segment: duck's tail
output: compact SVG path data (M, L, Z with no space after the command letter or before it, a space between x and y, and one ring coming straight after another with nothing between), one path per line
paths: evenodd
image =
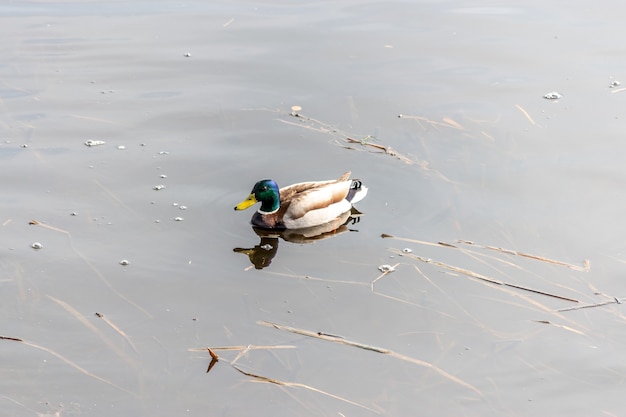
M346 200L353 204L354 204L360 201L367 195L368 189L363 185L361 181L357 179L353 179L347 197L346 195Z

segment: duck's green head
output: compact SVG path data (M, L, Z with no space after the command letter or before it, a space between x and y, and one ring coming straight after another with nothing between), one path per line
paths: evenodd
M278 185L272 180L266 179L257 182L253 188L249 196L235 207L235 210L244 210L258 202L261 202L261 206L258 212L265 213L270 213L279 209L280 205L280 195Z

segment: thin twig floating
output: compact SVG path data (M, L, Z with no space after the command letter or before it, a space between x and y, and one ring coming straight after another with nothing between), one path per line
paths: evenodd
M394 157L407 164L416 164L423 170L438 177L447 182L453 183L454 182L440 172L430 167L427 161L412 158L402 154L390 147L374 143L371 140L376 138L369 135L361 140L354 138L359 136L340 130L333 126L302 114L298 112L291 112L290 116L298 119L300 123L282 119L278 119L280 122L301 128L311 130L330 135L335 138L335 141L338 145L351 150L358 149L349 145L360 144L364 147L381 151L385 154ZM462 126L450 118L444 118L445 123L437 122L440 125L457 129L464 130ZM348 145L342 145L346 142Z
M207 369L206 373L209 373L211 369L216 365L219 360L219 356L213 352L214 351L210 348L207 348L210 355L212 359Z
M516 104L515 105L515 106L529 121L532 125L536 125L536 123L528 113L527 111L523 109L520 105Z
M114 352L122 359L131 366L136 367L137 363L127 355L120 349L106 336L95 326L90 322L78 311L73 307L64 301L49 295L47 295L48 298L62 307L102 340L106 346L110 348Z
M578 303L579 301L575 299L530 288L515 284L510 283L483 275L469 270L451 265L438 261L433 260L429 258L425 258L411 253L406 253L397 249L391 248L390 251L395 254L406 257L426 263L429 263L464 275L484 281L489 283L518 289L559 299Z
M346 137L345 140L348 143L355 144L359 144L363 146L368 146L382 151L386 154L397 158L403 162L407 164L413 164L416 162L409 158L399 153L391 148L390 147L378 144L363 140L354 139L350 137Z
M559 328L584 336L586 334L578 330L572 328L568 326L556 324L547 320L535 320L535 322L539 323L552 325Z
M471 241L470 241L460 239L455 242L462 244L488 250L496 251L505 254L518 256L565 267L578 271L587 272L590 270L590 264L589 260L585 260L582 266L575 265L537 255L534 255L518 251L486 245L481 245ZM444 246L454 248L458 248L458 246L450 243L442 242L432 243L434 242L427 242L409 238L400 237L384 233L380 235L383 238L389 238L397 240L432 246Z
M455 245L443 242L432 242L424 241L408 238L399 237L392 235L384 233L382 233L380 238L390 238L396 240L405 241L419 244L429 246L444 246L454 248L459 248Z
M114 383L96 375L89 371L83 368L77 364L58 353L48 348L29 342L19 338L4 336L0 336L0 340L5 340L18 342L30 347L40 350L54 356L82 373L99 381L105 383L129 394L135 395L136 394Z
M282 349L294 349L297 347L293 345L248 345L246 346L240 345L236 346L211 347L191 348L190 347L189 351L199 352L203 352L208 350L210 355L215 358L219 360L219 356L214 351L240 351L259 350Z
M565 308L557 310L557 312L563 312L576 310L583 309L599 307L612 304L623 304L622 300L619 299L615 297L613 300L611 300L594 304L591 304Z
M219 356L210 348L207 348L211 357L213 358L211 359L217 360L215 361L219 360Z
M425 117L421 116L408 115L400 114L397 118L406 119L411 119L415 120L419 123L420 122L424 122L434 127L444 127L453 128L459 130L466 130L461 125L452 119L448 117L444 117L441 122L429 119Z
M482 397L483 394L477 388L470 384L434 365L430 363L392 351L388 349L364 344L356 342L346 339L327 335L324 333L306 330L261 320L258 324L301 335L351 346L370 351L383 354L430 369L447 379L455 383L473 391Z
M375 283L386 275L390 273L395 270L395 268L400 264L398 263L394 265L389 268L391 269L385 270L377 277L371 282L370 287L371 291L374 292L374 287Z
M231 364L233 368L244 375L254 378L261 381L287 387L302 388L312 391L349 404L369 411L377 414L381 414L381 412L372 408L348 399L322 390L305 384L293 382L284 381L260 375L245 371L233 364Z
M523 257L557 265L567 267L567 268L583 272L588 272L590 264L588 260L584 260L584 266L579 266L560 261L555 260L538 255L534 255L518 251L497 247L477 244L474 242L462 240L457 240L457 242L463 244L481 248L484 249L496 251L507 254L512 255Z
M100 318L108 325L114 330L122 337L123 337L135 352L138 353L138 351L136 347L128 335L121 329L101 313L96 312L95 315Z
M202 348L201 350L208 350L212 360L206 372L208 373L214 365L218 362L219 358L214 350L240 351L238 355L230 362L231 367L242 374L260 381L287 387L302 388L324 395L375 413L380 415L380 411L371 408L343 397L330 393L308 385L300 383L284 381L245 371L236 365L237 361L251 350L285 348L295 348L295 346L288 345L260 346L249 345L247 346L231 346L207 348ZM195 351L200 349L194 348L189 350Z

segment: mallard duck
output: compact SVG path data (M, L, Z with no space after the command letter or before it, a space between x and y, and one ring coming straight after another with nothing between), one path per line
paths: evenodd
M350 179L351 172L348 171L336 180L304 182L295 184L279 189L275 181L268 179L258 181L254 186L249 196L233 209L238 210L244 210L261 201L261 206L253 216L251 221L252 225L260 228L276 230L309 228L330 222L351 210L353 204L363 199L367 193L367 189L358 179Z

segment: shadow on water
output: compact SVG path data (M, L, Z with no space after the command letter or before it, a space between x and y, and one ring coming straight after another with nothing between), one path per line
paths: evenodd
M267 230L256 227L252 227L253 231L260 237L260 242L252 248L245 248L237 247L233 249L234 252L248 255L250 262L254 265L255 269L262 269L268 267L278 252L279 240L281 238L288 242L300 244L305 244L329 238L335 237L345 232L355 231L348 226L358 223L362 214L358 210L353 207L351 211L346 212L332 221L318 226L294 230L285 230L281 231Z

